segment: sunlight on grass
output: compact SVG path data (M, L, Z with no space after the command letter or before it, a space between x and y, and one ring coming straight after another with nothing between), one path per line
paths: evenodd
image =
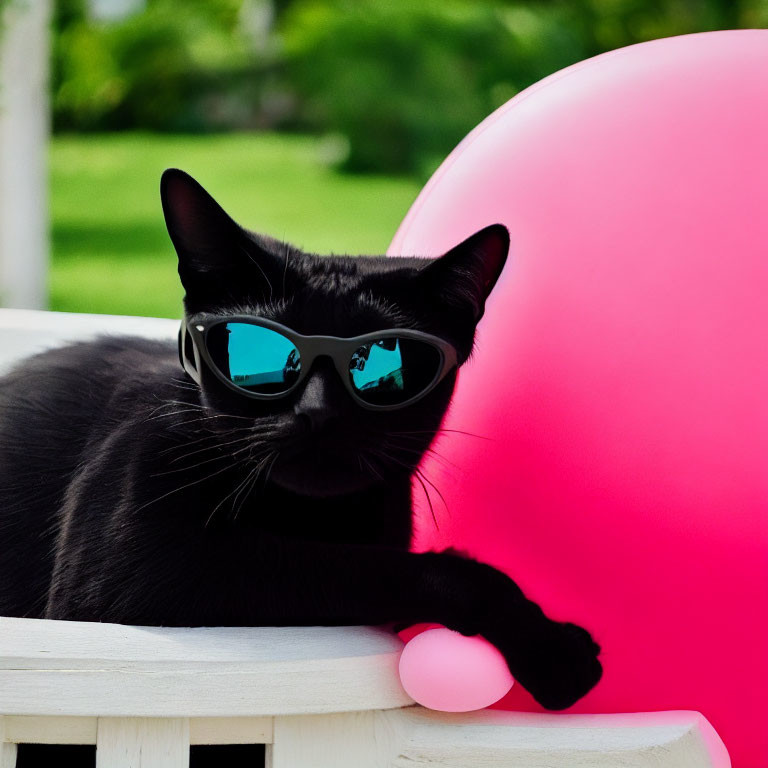
M132 134L60 136L53 139L50 154L53 257L50 307L55 310L179 317L182 292L176 272L176 257L166 233L159 200L159 177L165 167L180 167L195 176L237 221L249 228L295 243L309 251L324 253L383 253L420 187L412 179L341 175L322 162L327 145L320 139L269 134L233 134L206 137Z

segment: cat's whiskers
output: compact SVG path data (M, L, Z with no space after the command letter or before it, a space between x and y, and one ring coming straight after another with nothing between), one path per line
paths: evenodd
M173 464L190 457L216 449L245 442L249 442L253 440L253 429L247 427L236 430L232 430L229 434L236 432L240 432L244 430L248 432L248 434L226 442L217 442L213 445L195 450L173 459L168 463Z
M280 454L280 450L275 450L273 459L267 470L264 481L265 485L267 484L270 475L278 459Z
M254 472L258 472L261 466L263 466L265 460L263 457L256 465L247 472L245 478L224 496L212 510L207 519L204 527L208 526L216 513L233 494L238 494L241 489L245 487ZM237 495L235 495L235 501L233 501L233 508L235 502L237 499Z
M384 482L384 478L381 474L367 457L361 453L357 455L360 461L365 463L365 464L374 476L382 482Z
M396 431L390 434L403 435L433 435L438 436L442 434L459 434L484 440L493 441L493 438L461 430L451 429L441 427L436 430L426 430Z
M417 467L415 473L418 477L422 479L433 488L440 498L445 508L446 512L450 512L447 501L440 490L434 482L428 477L424 471Z
M284 262L284 266L282 284L282 295L286 297L286 280L288 269L289 256L290 248L287 242L285 243Z
M217 419L241 419L251 422L254 420L249 418L226 414L212 414L204 417L183 419L177 424L171 426L186 426ZM222 432L214 433L213 425L203 425L203 428L214 434L220 434Z
M379 449L373 449L374 454L386 462L393 462L402 468L410 470L413 476L421 486L425 494L432 518L437 530L439 530L439 526L429 492L426 486L427 484L434 489L440 498L447 512L449 512L449 508L447 502L439 489L431 479L418 467L414 467L392 455Z
M240 246L240 249L254 265L258 268L265 280L268 286L270 291L269 300L272 301L274 292L272 284L268 276L262 267L258 262L243 246Z
M439 532L439 525L437 521L430 495L428 490L422 478L418 473L414 473L414 476L421 486L424 492L435 527Z
M223 435L216 433L208 435L193 442L198 444L204 440L211 441L211 444L184 454L170 460L168 464L174 464L188 459L193 456L219 450L230 446L230 450L192 465L157 473L153 476L164 475L186 471L215 461L234 457L247 451L251 454L243 460L247 462L264 454L260 451L254 452L254 448L261 446L272 436L279 433L276 429L271 428L259 429L254 426L233 429ZM248 433L226 442L221 442L220 437L225 437L244 431ZM185 446L175 446L162 452L167 454L171 450L177 450ZM231 446L242 445L234 451Z
M205 407L200 403L192 402L181 400L165 400L163 405L181 405L179 406L198 408L204 411ZM157 398L157 395L154 396Z
M455 469L460 469L459 465L449 460L435 449L431 447L421 448L416 448L409 446L398 445L394 440L401 439L397 437L395 433L385 433L386 437L382 445L384 448L389 447L396 451L401 451L419 456L428 455L432 456L444 466L449 466ZM416 440L416 438L410 438L408 439Z
M257 447L252 443L251 443L231 452L231 456L235 456L246 451L250 454L246 457L245 461L262 456L264 454L260 451L254 452L254 447Z
M250 472L241 486L241 490L235 495L232 505L232 517L233 523L236 522L240 511L245 502L252 492L259 475L260 467L258 463ZM241 499L238 505L238 498Z
M195 440L177 444L158 453L159 456L163 456L178 450L192 446L208 440L214 440L220 436L220 434L216 432L211 432ZM242 427L230 430L227 434L233 434L241 431L252 430L252 427Z
M187 381L174 378L167 380L175 387L180 389L184 389L194 391L199 391L199 387L193 382L191 380Z
M224 447L244 444L241 448L224 452L214 457L205 459L189 466L180 467L175 469L153 474L152 477L190 471L201 466L228 459L228 464L204 477L183 485L138 508L141 509L187 487L211 478L229 469L248 465L256 458L256 463L247 472L245 478L230 491L225 496L213 509L206 520L205 527L209 524L215 514L229 498L234 495L233 508L251 480L249 491L241 498L241 505L250 493L256 482L261 472L271 460L273 465L278 453L272 450L254 452L254 436L259 432L250 426L247 430L249 434L224 443L218 442L214 445L194 451L172 460L171 463L186 459L193 455ZM249 455L243 458L236 459L235 457L247 451ZM274 430L262 430L268 434Z
M203 409L202 405L198 403L178 400L169 400L161 397L157 394L153 394L153 399L157 400L160 404L155 409L150 412L149 416L153 415L164 408L169 408L175 405L181 406L185 408Z
M184 466L171 470L151 474L150 477L157 477L189 471L198 467L217 461L229 459L236 454L232 453L233 454L227 454L215 456L211 458L203 460L189 466Z
M153 420L155 418L178 415L193 411L207 413L207 416L196 419L186 419L182 420L183 424L190 424L207 419L223 419L244 420L253 423L253 418L234 414L220 413L212 413L210 408L200 403L181 400L164 400L161 404L151 411L145 421ZM157 413L165 408L172 408L173 405L181 406L181 409L173 409L164 414ZM153 397L158 400L162 399L156 393Z
M242 497L240 504L234 512L233 519L235 523L246 500L253 491L261 473L262 467L258 467L248 488L248 489ZM271 471L275 464L280 452L276 450L267 456L265 461L269 463L266 466L266 473L264 477L263 486L267 485ZM233 509L237 500L237 498L233 503Z
M173 494L192 486L210 479L213 477L218 475L227 470L237 466L242 462L237 462L234 464L229 464L204 477L198 478L188 483L173 489L138 507L135 511L136 512L140 511L147 507L152 505Z
M162 418L168 418L166 417L181 415L186 413L199 412L198 408L188 408L190 409L168 411L169 412L151 416L143 420L145 422L153 421ZM157 408L153 413L161 409Z

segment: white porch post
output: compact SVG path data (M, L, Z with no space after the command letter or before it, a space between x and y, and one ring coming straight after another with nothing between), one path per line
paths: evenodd
M49 129L48 67L51 0L11 0L3 15L3 28L0 34L0 306L37 309L45 307L47 302L47 275L49 251L47 191L47 144Z

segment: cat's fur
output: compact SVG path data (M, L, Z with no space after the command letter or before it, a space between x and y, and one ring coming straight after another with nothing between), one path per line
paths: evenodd
M482 633L504 653L513 675L545 708L564 709L586 693L600 679L599 648L581 627L549 620L504 573L453 552L415 554L408 551L411 534L410 486L413 472L439 428L455 383L455 370L417 404L385 413L363 410L350 399L329 360L322 358L296 394L273 402L251 400L229 390L203 367L201 388L182 371L173 345L134 338L106 338L37 355L0 381L0 615L157 625L288 625L438 622L468 634ZM439 259L319 257L239 228L195 181L181 171L167 171L161 189L167 225L178 254L187 315L246 313L271 318L304 334L352 336L384 328L413 327L454 343L461 363L467 361L486 298L504 264L509 243L504 227L489 226Z

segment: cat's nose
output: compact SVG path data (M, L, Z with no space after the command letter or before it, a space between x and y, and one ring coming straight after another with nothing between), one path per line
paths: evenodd
M338 399L341 382L336 381L337 375L330 360L318 360L309 375L294 405L294 411L310 432L315 433L326 430L339 419L340 411Z

